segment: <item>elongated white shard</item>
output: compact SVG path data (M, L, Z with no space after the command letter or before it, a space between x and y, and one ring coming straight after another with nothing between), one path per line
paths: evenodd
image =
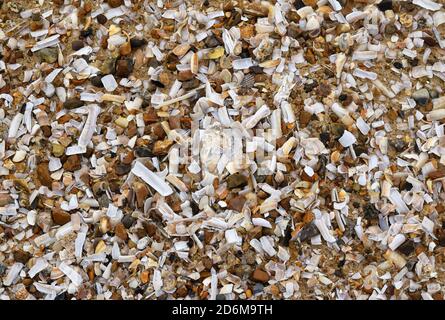
M352 60L356 60L363 61L369 60L377 58L377 52L373 51L356 51L353 53Z
M22 113L17 113L13 119L9 127L8 136L8 138L13 138L17 135L19 128L24 116Z
M163 196L167 196L173 193L172 188L162 179L157 175L144 166L141 162L137 162L134 166L131 171L132 173L140 178L145 182L152 187Z
M109 92L111 92L115 90L118 86L118 85L113 75L109 75L105 76L101 79L102 83L103 84L105 89Z
M328 1L332 7L335 11L340 11L342 8L341 4L336 0L328 0Z
M270 110L268 106L267 105L263 105L262 107L257 110L255 114L249 117L242 122L246 129L250 129L254 127L259 121L270 114Z
M232 64L234 69L236 70L243 69L247 69L253 66L253 62L251 58L241 58L243 59L238 59L233 61Z
M81 275L72 268L69 266L64 262L63 262L59 265L59 269L77 286L81 285L82 283L82 279Z
M44 259L40 258L38 259L37 259L33 267L29 270L28 275L32 278L37 274L49 266L48 262Z
M101 111L101 109L98 105L94 104L88 106L89 110L89 113L81 134L79 138L78 145L82 147L86 147L89 143L92 137L96 127L96 124L97 118Z
M241 245L242 241L242 238L238 236L238 235L235 229L225 230L225 236L227 243L231 244L234 243Z
M259 226L267 228L272 228L272 226L270 222L265 219L261 218L252 218L252 222L254 224L252 225Z
M22 269L24 265L21 263L14 263L9 270L3 283L4 286L10 286L14 281L19 274Z
M356 123L357 127L363 135L367 135L368 134L370 130L370 126L364 121L362 117L358 117L360 118L357 118Z
M413 0L413 4L417 5L428 10L432 11L436 11L441 9L442 8L442 4L437 3L429 0Z
M392 251L395 251L404 241L405 243L406 237L402 234L397 234L388 246Z
M427 116L427 120L429 121L433 121L440 120L444 118L445 118L445 109L435 109L437 110L432 110Z
M153 277L153 287L156 292L158 292L161 290L163 283L163 282L160 270L156 269L154 272Z
M60 35L58 34L51 36L36 43L36 45L30 50L33 52L40 50L47 47L51 47L59 43L59 39Z
M336 241L336 240L332 235L330 231L323 220L323 218L319 217L321 218L316 218L314 221L315 226L317 227L320 232L320 233L324 240L330 243L332 243Z
M390 200L392 204L396 207L396 211L400 214L404 214L408 212L410 210L409 209L403 200L402 197L396 188L392 188L390 192L389 200Z
M356 141L356 139L354 135L350 132L346 130L345 130L342 136L339 140L343 147L348 147L355 143Z
M264 236L263 236L260 238L260 242L263 250L270 256L275 256L277 252L276 251L273 246L273 241L271 241L270 237Z

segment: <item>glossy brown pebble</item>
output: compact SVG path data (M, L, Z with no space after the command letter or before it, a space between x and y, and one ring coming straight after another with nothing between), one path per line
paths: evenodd
M194 76L192 72L189 70L185 70L187 71L182 71L178 73L177 77L178 81L182 81L181 82L192 80Z
M124 216L121 221L123 225L124 225L126 229L128 229L134 224L135 220L130 214L128 214Z
M96 17L98 22L99 23L103 25L108 21L108 20L105 15L101 14L100 14Z
M153 236L156 234L157 226L153 223L144 223L144 228L148 236L152 237Z
M115 173L119 176L125 175L129 173L131 169L131 165L120 163L122 164L117 164L115 168Z
M147 41L144 39L140 39L134 38L130 40L131 47L133 48L137 48L142 47L142 46L147 44Z
M103 84L101 80L103 78L100 76L95 76L90 79L92 85L96 86L94 87L102 88L103 86Z
M125 56L130 54L132 50L132 48L129 42L124 43L119 49L119 52L121 56Z
M123 0L108 0L107 3L111 6L109 7L116 8L122 5L123 4Z
M84 42L80 40L76 40L74 41L73 41L71 45L72 45L72 49L75 51L77 51L83 48L84 46Z
M265 271L259 268L256 268L252 274L252 280L256 282L259 282L264 283L268 282L270 278L269 274Z
M81 167L81 159L79 155L77 154L75 155L71 155L67 157L67 159L63 165L63 168L68 171L75 171L80 169Z
M123 223L118 223L115 227L115 232L116 236L125 241L128 239L128 235L125 226L124 227Z
M228 208L236 211L241 212L242 209L246 201L246 199L243 195L239 195L232 198L228 201Z
M37 177L41 183L43 185L49 188L53 187L52 186L53 179L51 178L50 173L48 166L48 162L46 161L38 164L36 169Z
M19 262L25 264L29 261L28 260L33 256L30 253L25 251L21 249L18 249L14 251L13 254L15 262Z
M84 101L83 101L78 98L71 98L69 99L68 99L64 102L63 107L66 109L73 109L78 108L84 105Z
M116 66L116 75L120 77L127 77L130 75L133 70L133 65L131 59L121 59L117 61Z
M53 208L51 215L53 220L55 224L59 225L63 225L71 221L71 215L67 212L59 208Z
M240 173L235 173L231 175L226 179L227 185L227 186L229 189L240 188L246 186L248 182L248 180L246 176Z

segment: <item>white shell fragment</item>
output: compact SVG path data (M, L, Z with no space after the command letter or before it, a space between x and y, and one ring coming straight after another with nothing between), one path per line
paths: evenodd
M343 147L348 147L352 145L356 142L356 139L354 135L350 132L346 130L345 130L343 134L340 138L339 141Z
M131 171L135 175L140 178L145 182L152 187L163 196L167 196L173 193L173 191L169 185L165 182L157 175L144 166L144 165L137 161Z
M443 300L445 291L445 0L375 0L141 1L119 0L0 1L0 300L54 300L59 298L93 300L343 300ZM206 318L210 309L181 306L177 315ZM252 308L231 309L234 313L255 313Z

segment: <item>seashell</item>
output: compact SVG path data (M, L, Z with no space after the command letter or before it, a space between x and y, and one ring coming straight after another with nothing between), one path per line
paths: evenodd
M445 109L445 96L443 96L438 98L437 98L433 100L433 110L441 109Z
M250 73L245 75L240 84L241 87L246 88L251 88L255 84L254 75Z
M259 64L260 67L265 68L271 68L275 67L279 65L281 61L280 59L277 59L273 60L268 60Z
M308 31L312 31L315 30L320 29L320 23L316 17L317 16L311 16L308 20L305 28L307 32Z
M438 11L433 14L433 21L435 26L437 27L444 23L445 23L445 12L443 11Z
M225 52L224 47L220 46L212 49L211 49L207 55L207 58L210 59L217 59L224 55Z
M384 95L391 99L395 97L395 94L383 84L380 80L376 79L373 83Z
M346 61L346 55L343 53L338 53L336 59L335 63L336 65L336 75L337 79L339 79L341 75L344 65Z
M13 162L17 163L23 161L25 158L27 153L25 152L27 151L22 150L18 150L15 154L12 160Z
M430 0L413 0L413 4L414 4L428 10L432 11L436 11L441 9L442 8L442 4L437 3Z
M198 55L197 53L193 53L193 54L190 61L190 69L193 74L197 74L198 72L199 66L199 62Z
M108 32L108 34L110 37L121 32L121 28L113 24L109 27Z
M445 109L435 109L437 110L432 110L427 116L427 120L429 121L433 121L440 120L445 118Z
M181 44L175 47L172 51L176 56L180 57L186 54L189 50L191 46L187 43L183 43L185 44Z

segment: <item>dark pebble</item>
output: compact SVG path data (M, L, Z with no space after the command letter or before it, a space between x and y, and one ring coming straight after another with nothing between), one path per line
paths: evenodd
M97 20L100 24L104 25L108 20L105 15L101 14L100 13L97 17L96 16Z
M133 70L133 63L131 59L121 59L117 61L116 66L116 75L120 77L124 77L125 78L129 76Z
M262 74L263 72L263 68L262 68L258 66L253 66L249 68L250 71L256 74Z
M75 51L77 51L84 47L84 42L81 40L76 40L72 42L72 49Z
M393 2L390 0L384 0L378 4L377 5L378 9L382 11L392 10L393 6Z
M427 36L423 38L425 44L431 47L434 47L438 45L438 43L435 38L428 36Z
M0 276L4 274L7 268L6 267L6 266L0 263Z
M60 293L60 294L56 296L54 300L67 300L67 296L66 292L64 292Z
M401 190L403 190L410 191L413 187L414 186L410 183L406 181L405 181L401 183L401 187L402 185Z
M141 39L133 38L130 40L130 44L132 48L137 48L142 47L142 46L147 44L147 41L145 39Z
M31 254L20 249L19 249L15 251L14 250L13 257L14 255L14 260L21 263L26 264L28 261L32 256Z
M110 200L106 193L102 194L98 199L98 200L100 207L108 207L110 203Z
M298 236L301 242L305 242L303 241L309 240L313 237L318 235L319 233L319 231L316 226L312 223L309 224L304 226L300 232Z
M403 64L401 62L397 61L393 63L394 67L398 69L402 69L403 68Z
M400 152L404 151L407 147L407 143L401 139L395 139L390 142L390 146L391 144L395 149L396 151Z
M224 294L217 294L216 296L216 300L226 300L226 298Z
M364 208L364 214L365 218L370 219L378 217L379 212L375 207L373 204L366 204Z
M415 91L412 95L412 97L416 102L418 104L421 106L423 106L427 105L430 100L430 95L427 89L423 88L422 89Z
M264 285L260 283L256 283L253 288L253 293L254 295L258 294L263 293L264 289Z
M80 36L83 38L85 38L89 37L93 35L93 29L90 27L85 30L81 30L80 32Z
M65 101L63 106L64 106L65 109L73 109L78 108L84 105L84 101L83 101L78 98L70 98Z
M291 233L292 231L291 225L289 223L285 231L284 238L283 236L280 240L280 244L283 246L288 247L291 239L292 237Z
M160 88L165 88L165 85L160 82L161 81L155 80L151 80L151 84L152 83L156 86Z
M304 91L307 93L311 92L314 89L318 86L318 82L315 80L309 80L308 82L304 84Z
M367 150L366 146L360 145L355 145L353 146L356 156L360 156L362 154L367 154Z
M121 221L125 228L128 229L134 224L135 220L130 214L127 214L126 216L125 214Z
M205 41L206 46L209 47L215 47L221 44L221 43L217 37L213 35L210 35L212 36L206 38Z
M330 135L329 132L322 132L319 137L321 142L326 146L329 146L330 139Z
M415 245L413 240L410 239L406 241L401 245L397 248L397 252L398 251L405 255L405 256L409 256L415 249Z
M297 10L302 8L306 6L303 2L302 0L299 0L295 1L294 5Z
M244 175L239 173L235 173L235 174L230 175L226 180L228 188L230 189L239 188L246 186L248 181L247 177Z
M135 147L134 153L136 157L149 157L153 155L151 151L151 149L144 147L137 147L136 149Z
M95 76L90 79L92 85L96 86L94 87L102 88L103 86L103 84L101 80L102 77L100 76Z
M131 170L131 165L125 164L120 164L116 165L115 173L120 176L128 174Z

